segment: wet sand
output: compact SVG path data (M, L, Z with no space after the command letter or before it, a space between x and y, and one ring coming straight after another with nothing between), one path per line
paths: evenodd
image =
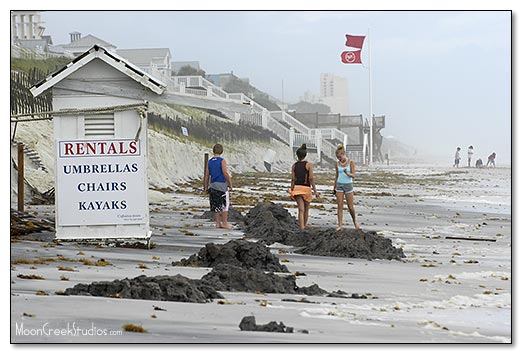
M511 170L470 170L400 167L360 170L356 186L356 211L362 228L391 239L394 246L402 248L406 256L401 260L373 260L305 255L294 252L296 247L279 244L270 245L272 252L291 273L305 273L297 278L297 286L303 287L315 284L330 292L338 290L366 295L367 299L347 299L300 295L233 292L221 292L225 299L201 304L82 296L61 296L54 293L81 283L146 276L179 274L196 280L209 272L211 268L177 267L171 264L196 253L208 242L223 243L243 236L242 230L215 229L211 221L192 218L207 210L207 198L197 193L197 184L180 186L179 191L170 194L150 193L154 249L149 250L106 247L70 243L52 244L52 233L32 234L11 243L11 261L54 258L44 264L11 264L11 339L14 343L31 342L93 342L244 343L505 343L511 341ZM258 198L232 199L241 211L274 194L279 197L274 202L289 206L290 214L297 216L296 205L287 198L285 175L244 176L232 194L239 196L256 194ZM317 176L324 203L315 203L309 214L312 227L334 227L336 223L336 208L327 192L332 189L327 173ZM276 321L309 333L240 332L239 324L244 316L254 315L258 324ZM73 335L31 335L48 323L46 328L59 329L75 326L86 330L95 327L98 333ZM142 326L148 333L108 333L119 330L126 322ZM34 206L27 209L43 217L52 215L52 206ZM105 260L111 265L97 266L70 260ZM446 239L452 237L470 237L495 241L474 241ZM40 275L43 279L20 279L19 275ZM345 210L344 218L350 228L349 213ZM16 335L22 325L27 335ZM59 270L58 266L68 267L73 271ZM155 305L167 311L154 310ZM39 290L49 295L36 295Z

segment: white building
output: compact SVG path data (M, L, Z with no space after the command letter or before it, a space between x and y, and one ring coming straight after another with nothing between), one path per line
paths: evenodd
M157 79L148 75L135 66L113 52L95 45L62 68L33 86L30 90L35 97L52 88L53 107L57 111L70 111L60 115L55 115L53 120L54 140L56 145L55 222L56 238L69 240L88 239L118 239L137 238L150 240L151 233L149 221L147 163L147 96L155 98L164 93L166 86ZM111 188L94 188L101 185L112 186Z
M330 73L322 73L320 76L320 96L319 98L320 102L329 106L332 113L339 113L342 115L349 115L348 106L348 86L347 79L343 77L340 77Z
M317 94L310 91L305 91L302 97L301 95L299 98L300 101L311 103L314 104L319 102L319 98Z
M44 53L48 52L53 43L50 35L44 35L45 28L40 15L40 11L11 11L11 44L12 56L19 57L16 53L23 49L26 49L34 52Z
M116 46L99 38L89 34L89 35L82 37L81 33L77 32L69 32L70 38L70 43L66 44L59 45L58 47L63 49L64 51L72 53L76 57L84 53L90 49L95 45L97 45L106 49L113 52L116 51Z
M11 11L11 44L14 44L20 40L41 40L45 29L44 24L41 20L40 11Z
M172 69L172 56L169 48L144 48L140 49L118 49L116 53L140 68L142 70L149 74L156 74L159 72L169 77Z

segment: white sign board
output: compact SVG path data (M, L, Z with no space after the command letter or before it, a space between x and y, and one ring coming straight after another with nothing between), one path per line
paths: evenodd
M268 163L271 164L274 162L274 158L276 157L276 153L275 151L271 149L267 149L267 150L264 155L263 160L263 161Z
M145 160L141 149L140 140L126 139L96 139L94 140L77 140L57 141L56 201L57 205L57 221L58 226L125 224L141 224L146 222L147 200L147 187L145 179Z

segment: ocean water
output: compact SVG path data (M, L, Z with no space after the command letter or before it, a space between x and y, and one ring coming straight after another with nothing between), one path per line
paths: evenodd
M399 172L416 177L423 176L433 176L441 173L444 177L444 183L426 188L419 188L416 191L422 199L424 204L443 206L453 210L482 212L480 213L511 215L512 197L511 168L485 168L481 169L469 168L462 169L416 168L402 170Z

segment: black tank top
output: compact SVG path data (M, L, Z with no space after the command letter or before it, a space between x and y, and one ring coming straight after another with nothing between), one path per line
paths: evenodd
M306 168L307 161L300 161L296 162L294 167L295 185L299 185L310 186L309 176L309 172Z

